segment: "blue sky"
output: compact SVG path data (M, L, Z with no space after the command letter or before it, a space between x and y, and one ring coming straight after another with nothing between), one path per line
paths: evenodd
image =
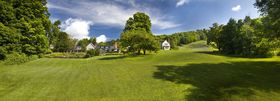
M250 15L253 19L259 16L258 10L253 6L255 0L48 0L48 6L52 21L59 20L63 22L62 26L62 30L68 33L73 37L79 39L89 37L98 37L100 41L114 39L118 38L123 29L127 19L132 16L136 12L143 12L147 13L150 17L152 22L152 32L155 34L171 34L177 32L189 31L199 29L206 28L210 27L213 23L217 22L223 24L227 23L230 18L240 19Z

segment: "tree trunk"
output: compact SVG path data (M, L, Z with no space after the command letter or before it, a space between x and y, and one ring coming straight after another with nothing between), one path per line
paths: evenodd
M146 55L146 50L144 50L144 55Z
M138 55L142 54L141 53L141 50L138 50Z

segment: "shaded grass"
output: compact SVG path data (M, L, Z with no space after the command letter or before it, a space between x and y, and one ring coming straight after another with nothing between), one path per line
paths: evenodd
M280 62L262 62L235 62L212 64L213 63L190 64L183 66L171 66L173 65L165 66L157 66L159 71L154 73L154 77L156 78L165 80L181 84L191 84L197 88L193 89L191 94L187 96L187 100L194 101L229 101L241 99L251 101L272 101L267 99L272 99L275 101L280 100L279 95L275 96L267 96L270 92L275 92L279 93L280 89L280 81L277 79L280 78ZM263 92L265 96L256 94L260 91Z

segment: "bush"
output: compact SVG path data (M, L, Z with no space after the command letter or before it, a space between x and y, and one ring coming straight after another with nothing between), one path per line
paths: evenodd
M20 64L30 61L38 59L38 57L39 56L35 55L28 56L22 53L19 53L16 52L6 55L6 57L4 61L5 64L8 65L13 65Z
M84 56L87 58L95 56L99 56L100 54L100 53L99 49L93 49L95 50L91 50L87 51L86 55Z
M171 45L171 49L174 50L179 50L179 47L178 46L174 46L172 47Z

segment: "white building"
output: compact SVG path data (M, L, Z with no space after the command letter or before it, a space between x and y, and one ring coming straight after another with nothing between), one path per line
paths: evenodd
M165 50L170 50L171 47L169 42L166 40L162 43L162 49Z
M76 50L77 52L82 50L82 47L80 46L76 46L75 48L75 52Z
M94 46L91 42L88 46L87 44L86 50L94 50L96 48L95 45Z
M54 45L50 45L49 49L50 47L50 49L54 49Z

